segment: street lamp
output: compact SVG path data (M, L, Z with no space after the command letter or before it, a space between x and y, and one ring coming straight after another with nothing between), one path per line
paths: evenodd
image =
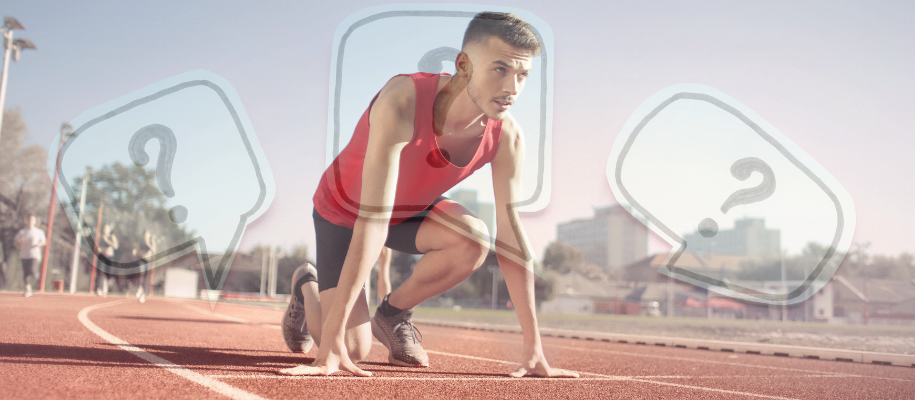
M25 38L13 39L13 29L25 30L25 28L19 21L7 15L4 19L4 28L0 28L0 32L3 36L5 49L4 62L2 73L2 78L0 78L0 127L2 127L3 115L7 82L9 63L12 55L13 60L18 61L21 50L32 49L38 49L32 42Z

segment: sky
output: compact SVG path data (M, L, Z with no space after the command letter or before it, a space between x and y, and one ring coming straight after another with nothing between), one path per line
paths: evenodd
M522 9L537 15L552 28L555 49L550 203L541 211L521 215L537 255L556 237L556 223L591 216L593 208L616 203L606 176L607 160L616 137L639 105L657 91L679 83L699 83L720 90L754 111L813 158L847 190L854 202L857 219L854 242L871 242L870 251L889 255L915 251L910 234L915 218L910 202L915 196L910 176L915 167L911 151L915 146L913 102L915 59L915 4L908 2L779 1L775 2L691 1L563 1L499 1L488 4ZM208 70L223 77L235 87L270 164L276 184L276 195L269 209L247 229L240 248L261 244L284 246L305 244L315 254L311 198L324 168L332 49L335 31L342 20L364 8L386 4L374 1L328 2L150 2L135 5L112 1L68 2L6 0L0 8L1 14L14 16L28 28L16 34L33 40L39 50L25 52L10 68L6 107L20 109L33 142L49 148L61 124L92 108L152 84L192 70ZM653 250L664 247L654 240Z

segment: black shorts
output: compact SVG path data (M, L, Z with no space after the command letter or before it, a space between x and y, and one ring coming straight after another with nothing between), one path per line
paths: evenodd
M30 276L34 277L37 275L36 270L35 259L20 259L22 267L23 273L23 277L26 278Z
M333 224L321 216L315 209L313 215L317 246L317 253L316 268L318 272L318 281L319 291L323 291L337 287L347 253L349 249L353 233L353 229ZM442 196L437 199L423 211L398 224L389 226L387 238L385 246L397 251L412 254L422 254L416 247L416 236L421 225L430 210L439 202L448 198Z

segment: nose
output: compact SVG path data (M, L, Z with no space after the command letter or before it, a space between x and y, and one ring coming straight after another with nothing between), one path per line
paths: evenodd
M506 82L503 88L504 92L512 96L516 96L519 92L522 84L519 78L516 76L505 80Z

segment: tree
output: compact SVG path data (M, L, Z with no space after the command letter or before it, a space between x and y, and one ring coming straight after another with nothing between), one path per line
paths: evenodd
M304 245L297 245L290 251L286 252L282 252L282 255L277 262L277 293L291 293L291 278L294 271L300 266L308 262L314 265L314 261L310 260L308 256L308 248Z
M866 247L856 247L854 251L850 251L843 261L838 270L837 273L844 276L853 277L863 277L866 273L869 279L889 279L905 281L911 281L915 276L915 258L912 254L905 252L896 257L883 255L874 255L866 253Z
M194 234L170 220L166 206L167 198L156 185L156 174L154 170L148 170L136 165L128 166L117 163L105 166L97 171L88 170L89 179L86 196L86 209L84 213L85 226L96 229L99 205L104 205L102 219L103 224L111 223L121 245L114 259L123 262L137 259L132 253L139 245L146 230L156 237L156 247L159 252L185 242ZM78 207L84 175L70 183L74 193L74 208Z
M545 250L543 264L545 269L565 274L573 271L582 275L590 279L600 280L608 278L605 270L596 264L587 262L584 258L583 252L577 248L558 241L554 241L549 244Z
M15 234L25 226L26 215L35 214L40 222L47 209L51 183L44 165L47 156L45 150L37 145L25 145L28 138L26 124L21 120L20 110L4 110L4 117L0 135L0 188L0 255L0 263L8 261L17 253L12 244ZM0 269L0 287L5 285L5 276Z
M554 241L549 244L545 250L543 261L544 269L558 272L563 274L568 273L574 269L579 265L585 262L583 254L581 250L577 248L558 241Z

